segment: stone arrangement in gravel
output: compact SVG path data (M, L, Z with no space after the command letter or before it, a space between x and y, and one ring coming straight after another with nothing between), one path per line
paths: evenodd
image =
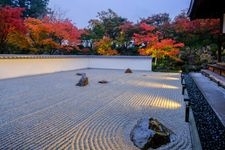
M131 69L129 68L128 67L125 71L125 73L133 73Z
M153 148L155 149L160 147L163 145L170 143L170 142L174 135L175 136L173 132L161 123L156 119L153 118L147 119L146 118L144 119L139 120L131 132L130 137L131 137L131 141L135 144L134 145L143 150L148 150L149 148Z
M198 88L193 80L189 75L185 75L185 81L190 99L193 104L192 106L193 112L195 118L196 124L203 149L212 150L220 150L225 149L225 128L211 107Z
M184 122L184 108L183 97L181 94L181 87L180 80L175 80L181 76L177 73L163 73L149 72L146 77L141 76L147 72L138 71L131 75L125 75L121 70L97 69L84 69L86 70L68 71L49 74L10 79L8 80L0 80L0 88L2 92L0 94L0 150L16 149L20 150L31 149L63 149L88 150L92 149L97 150L135 150L139 149L130 141L130 133L139 118L147 117L147 130L149 116L156 118L170 129L176 134L175 138L169 143L160 147L159 150L191 150L192 148L189 129L189 125ZM89 78L89 85L84 88L78 88L70 82L81 77L73 76L78 72L85 72ZM110 86L98 85L97 82L104 79L110 81Z
M87 78L86 74L82 74L82 76L78 83L77 82L76 86L84 86L88 85L88 76Z
M170 136L173 132L170 130L156 119L152 118L150 118L149 121L149 129L155 132L154 136L148 139L148 142L146 146L148 146L145 148L149 148L149 147L153 148L157 148L170 142Z

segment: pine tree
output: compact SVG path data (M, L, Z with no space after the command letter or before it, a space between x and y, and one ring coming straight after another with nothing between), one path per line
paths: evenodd
M47 14L48 10L47 6L49 1L50 0L0 0L0 6L3 7L9 5L7 6L16 7L20 7L25 8L25 10L23 14L23 17L27 17L40 18L44 17Z

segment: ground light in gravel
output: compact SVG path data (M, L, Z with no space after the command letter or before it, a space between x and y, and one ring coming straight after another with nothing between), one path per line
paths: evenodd
M160 73L137 71L128 75L124 73L124 70L85 69L83 70L71 71L26 77L17 78L5 80L0 80L0 144L0 149L16 149L20 150L29 149L66 149L85 150L89 149L98 150L137 150L138 148L134 145L130 139L130 134L132 129L139 119L148 116L156 118L170 129L176 134L176 139L172 142L159 148L164 150L173 149L186 149L188 150L192 148L191 144L189 126L184 120L184 108L183 97L181 94L181 85L179 80L172 80L169 78L178 78L181 76L176 73ZM80 77L75 74L84 71L89 78L89 84L82 88L74 85L74 81L79 81ZM106 78L109 84L98 84L97 82ZM148 76L141 76L144 74Z

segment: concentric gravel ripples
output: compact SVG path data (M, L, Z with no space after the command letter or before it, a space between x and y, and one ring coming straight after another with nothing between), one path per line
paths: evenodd
M0 88L1 92L0 103L0 149L38 149L65 149L88 150L86 149L107 150L113 149L117 150L132 149L137 149L129 140L129 133L133 126L130 126L141 118L147 116L156 118L173 131L176 135L175 141L158 149L191 149L189 126L184 121L184 106L180 83L179 74L167 73L135 72L132 74L124 74L122 70L103 70L89 69L87 70L81 70L42 75L4 80L0 80ZM80 87L74 86L80 77L75 75L77 72L85 72L89 78L90 82L87 87ZM101 80L108 80L109 84L97 84Z

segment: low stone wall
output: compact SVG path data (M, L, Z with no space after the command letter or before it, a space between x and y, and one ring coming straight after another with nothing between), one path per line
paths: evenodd
M60 55L0 55L0 79L4 79L24 76L41 74L73 70L89 68L113 69L123 69L130 68L133 70L152 71L152 57L134 56L92 56Z

